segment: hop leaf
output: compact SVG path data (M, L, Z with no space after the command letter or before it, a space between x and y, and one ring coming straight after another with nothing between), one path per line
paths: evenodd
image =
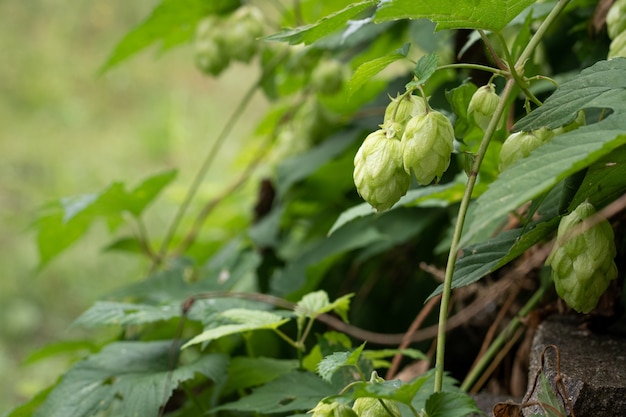
M479 88L473 95L468 106L467 113L468 117L473 117L477 125L484 131L486 130L499 102L500 98L495 92L495 88L493 84L490 83Z
M552 139L554 132L546 128L542 128L531 132L517 132L510 135L503 144L499 156L499 170L503 171L519 160L525 158L535 149L544 143Z
M575 228L585 222L586 219L595 213L594 206L587 202L583 202L571 213L561 219L557 233L557 241L546 261L546 265L552 267L552 275L557 293L570 307L579 312L587 313L595 307L600 297L608 287L611 280L617 277L617 268L613 259L616 254L613 231L609 222L605 220L577 234L573 233Z
M413 172L419 184L428 185L435 177L438 181L449 166L451 154L453 150L454 131L451 122L442 113L435 111L413 116L408 122L401 141L403 166L407 174Z
M402 163L401 142L395 138L387 138L383 130L379 129L367 136L357 153L354 160L354 170L353 177L357 190L362 197L378 211L383 211L388 209L400 199L406 192L410 184L410 177L405 171Z

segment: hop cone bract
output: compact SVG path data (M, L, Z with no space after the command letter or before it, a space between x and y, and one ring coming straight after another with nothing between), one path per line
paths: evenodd
M357 190L362 197L378 211L383 211L388 209L400 199L406 192L410 184L410 176L404 171L402 160L401 142L395 138L387 138L383 130L379 129L367 136L354 158L354 170L353 177Z
M613 259L616 254L613 231L609 222L605 220L581 232L574 229L595 212L593 205L587 202L583 202L572 212L561 219L558 229L556 243L546 261L546 265L552 267L552 275L557 293L570 307L579 312L588 313L596 306L600 297L608 287L611 280L617 276L617 268Z
M376 398L366 397L362 397L355 400L355 402L352 408L359 417L400 417L401 413L397 404L393 401L384 399L380 400ZM380 402L382 401L385 406Z
M490 83L479 88L473 95L469 103L467 111L468 117L473 117L477 125L484 131L486 130L499 102L500 98L495 92L495 88L493 84Z
M420 114L412 117L407 124L402 139L402 157L404 168L407 173L413 172L419 184L424 185L431 183L433 179L439 180L449 165L451 154L453 150L454 132L451 122L442 113L435 111L429 111L428 113Z
M311 417L357 417L357 415L353 409L346 405L335 402L329 403L319 402L316 407L309 411L313 413Z
M531 132L517 132L510 135L503 144L499 156L499 170L502 171L506 169L514 163L521 159L525 158L535 149L544 143L552 139L554 132L546 128L542 128Z

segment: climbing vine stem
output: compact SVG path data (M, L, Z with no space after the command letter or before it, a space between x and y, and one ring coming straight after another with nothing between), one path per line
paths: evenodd
M544 34L552 23L569 2L569 0L560 0L542 23L522 52L514 66L508 69L516 75L510 75L501 94L499 103L485 132L477 154L470 171L459 209L447 262L441 301L437 340L435 383L434 388L435 392L441 392L443 384L444 364L447 318L452 287L452 279L458 250L466 215L480 168L488 147L506 107L510 97L516 86L516 80L525 63L539 44Z

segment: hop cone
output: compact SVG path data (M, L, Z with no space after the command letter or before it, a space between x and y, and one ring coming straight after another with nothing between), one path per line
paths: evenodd
M383 211L388 209L400 199L406 192L410 184L410 176L404 171L402 163L401 145L400 141L394 138L387 138L383 130L379 129L367 136L354 158L354 171L353 176L356 187L360 195L378 211Z
M467 113L468 117L473 117L477 125L484 131L486 130L500 100L499 96L495 92L495 86L491 83L479 88L472 97L468 106Z
M542 128L531 132L519 132L511 134L504 142L500 151L499 158L499 170L502 171L506 169L514 163L521 159L525 158L535 149L544 143L552 139L554 133L546 128Z
M313 413L312 417L357 417L357 415L353 409L346 405L335 402L329 403L319 402L316 407L309 411Z
M398 96L395 98L391 98L391 102L386 106L383 124L385 126L392 123L398 123L404 127L412 117L426 113L426 106L423 98L411 94L407 96ZM403 134L400 131L400 136Z
M402 139L402 157L404 168L407 173L413 172L419 184L424 185L431 183L433 179L439 180L448 167L453 149L454 131L451 123L442 113L435 111L413 116L407 124Z
M552 266L552 275L558 295L572 308L578 312L587 313L595 307L600 297L608 287L611 280L617 276L617 268L613 260L616 254L613 231L609 222L604 220L581 233L572 233L576 226L583 223L585 219L595 213L594 206L587 202L583 202L573 212L561 219L558 229L556 243L546 261L546 265Z
M399 407L394 401L388 400L382 400L385 406L383 406L380 399L368 397L362 397L355 400L355 402L352 408L359 417L400 417L401 413Z

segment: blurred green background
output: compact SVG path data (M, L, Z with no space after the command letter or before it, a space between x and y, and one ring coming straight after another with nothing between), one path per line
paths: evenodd
M0 70L0 134L2 158L0 165L0 315L0 414L26 400L55 380L67 365L67 358L62 356L28 365L23 363L30 353L51 342L80 338L85 330L70 327L73 320L101 295L124 283L141 278L146 266L140 259L119 253L101 254L102 248L111 240L104 226L92 229L86 238L38 272L35 233L31 227L39 207L52 200L71 195L99 191L114 181L125 181L130 188L148 176L173 168L179 168L179 176L149 211L153 237L159 237L214 139L254 76L251 69L239 67L216 80L203 77L193 66L193 48L186 45L159 58L153 49L141 54L101 77L97 77L97 70L123 35L146 17L158 2L145 0L130 2L115 0L106 2L89 0L64 4L51 0L3 0L0 4L0 49L3 55ZM201 189L200 201L223 187L245 162L248 148L244 147L265 102L257 96L233 132ZM246 216L253 190L249 189L230 203L238 209L225 214L208 229L218 232L228 221L224 216Z

